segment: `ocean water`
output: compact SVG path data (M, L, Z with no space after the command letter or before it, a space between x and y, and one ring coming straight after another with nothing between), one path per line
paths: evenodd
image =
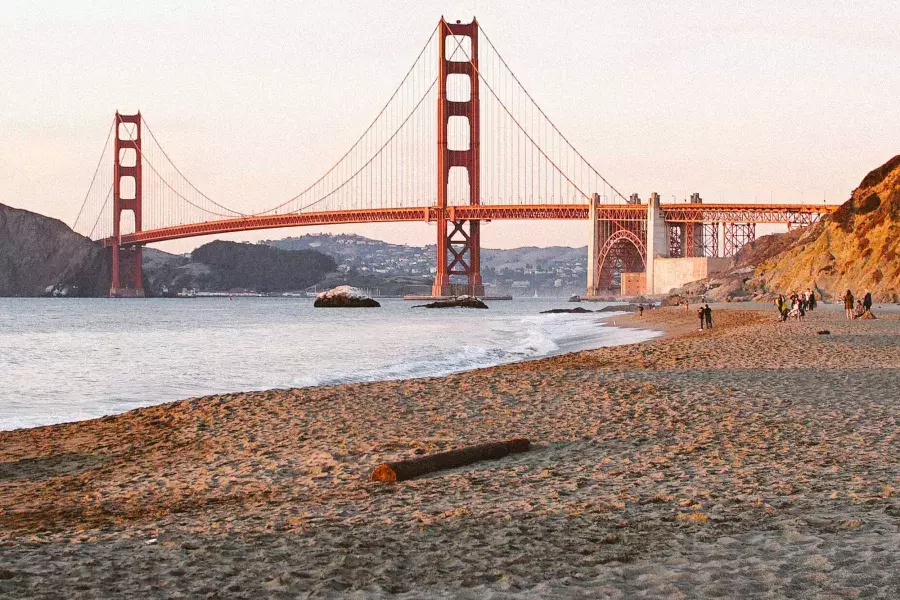
M615 327L593 315L543 315L543 309L573 307L562 299L523 299L489 302L489 310L441 309L413 309L414 302L390 299L382 300L382 309L313 309L311 299L298 298L98 299L0 299L0 431L93 418L178 399L217 393L439 375L573 351L647 340L657 335L649 331ZM595 302L589 308L605 306Z

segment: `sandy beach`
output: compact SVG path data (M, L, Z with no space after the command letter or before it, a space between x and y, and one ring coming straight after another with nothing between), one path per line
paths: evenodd
M657 328L667 335L647 343L602 349L435 378L213 396L188 400L79 423L0 433L0 597L22 598L656 598L892 598L900 596L900 439L900 314L887 314L873 321L844 321L840 310L816 310L803 322L776 323L774 309L732 308L715 312L715 329L699 332L694 312L672 307L615 319L617 325ZM534 444L532 451L396 484L371 483L371 470L381 462L512 437L528 437Z

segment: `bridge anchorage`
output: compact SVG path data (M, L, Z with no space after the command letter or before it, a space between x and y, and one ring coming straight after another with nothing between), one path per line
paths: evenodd
M698 193L693 193L688 203L661 203L658 194L652 192L647 203L643 203L638 194L632 194L625 205L606 205L595 195L592 200L588 217L592 225L589 241L589 257L587 279L587 296L604 296L612 291L626 295L643 294L665 294L672 288L700 279L727 267L743 246L755 240L757 224L784 224L789 228L809 225L834 210L835 206L792 204L705 204Z
M436 226L436 259L432 295L485 294L480 261L482 224L490 221L536 219L591 220L588 293L600 293L611 286L615 278L638 281L642 272L644 288L654 290L655 265L669 256L717 258L720 247L728 257L754 236L756 223L810 224L830 206L706 204L697 196L690 204L661 204L655 194L646 205L635 195L626 199L564 136L511 70L478 22L450 24L442 18L396 89L352 147L302 191L259 213L230 207L206 194L183 173L164 149L142 114L116 114L73 229L110 248L112 262L111 297L140 297L144 295L141 267L143 245L175 239L263 229L337 224L427 222Z

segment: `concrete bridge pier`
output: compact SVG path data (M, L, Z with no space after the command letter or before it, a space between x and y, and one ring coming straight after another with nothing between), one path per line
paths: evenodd
M647 247L645 285L646 291L652 294L655 287L656 258L660 257L665 258L669 256L669 245L667 237L666 226L660 205L660 196L655 192L649 196L647 208Z

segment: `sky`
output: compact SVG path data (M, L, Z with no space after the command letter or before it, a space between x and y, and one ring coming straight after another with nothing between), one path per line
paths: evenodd
M224 2L4 0L0 5L0 202L58 218L71 225L85 195L114 112L142 111L169 154L196 185L215 199L239 198L243 210L259 210L294 195L331 165L368 125L403 76L442 15L449 20L477 18L523 84L573 144L618 190L681 200L698 191L707 202L843 202L866 173L900 152L900 38L894 33L900 18L899 2L550 2L420 1ZM487 247L586 245L587 222L492 222L483 228L482 243ZM396 243L433 244L435 229L425 224L383 224L245 232L222 238L255 241L318 231L353 232ZM209 240L198 238L158 244L158 248L182 253Z

